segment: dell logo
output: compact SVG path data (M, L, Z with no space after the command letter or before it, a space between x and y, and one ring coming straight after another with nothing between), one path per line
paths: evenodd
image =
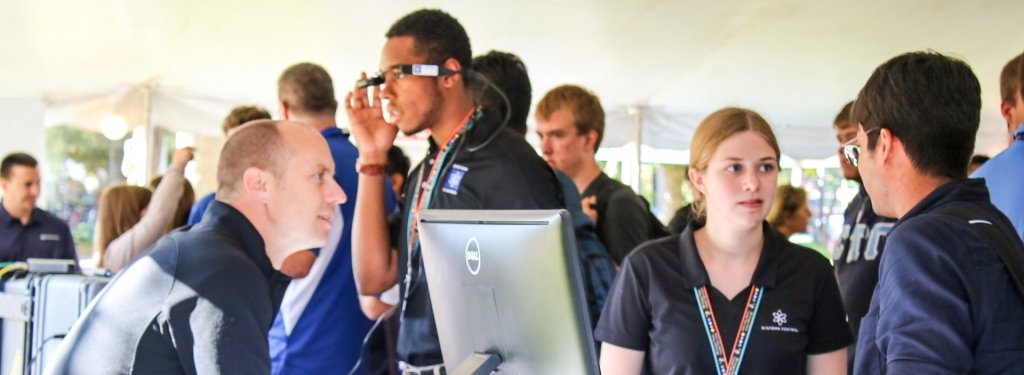
M468 269L472 275L477 275L480 269L481 263L481 254L478 242L476 238L471 237L466 245L465 252L466 262Z

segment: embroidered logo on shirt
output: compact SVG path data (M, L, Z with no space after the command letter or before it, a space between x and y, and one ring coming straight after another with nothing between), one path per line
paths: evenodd
M780 309L778 309L772 313L772 322L776 324L775 326L771 325L764 325L760 327L762 331L782 332L793 333L799 333L799 330L797 328L789 326L785 326L788 322L788 315Z
M40 241L60 241L61 238L59 234L41 234L40 237Z
M452 164L452 169L448 172L448 176L442 188L442 191L449 194L456 195L463 179L468 169L464 166L456 164Z
M781 309L778 309L778 310L772 313L773 318L773 322L780 326L784 325L787 321L787 314L781 311Z

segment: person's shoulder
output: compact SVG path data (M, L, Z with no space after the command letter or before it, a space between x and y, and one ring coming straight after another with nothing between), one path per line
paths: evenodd
M666 237L650 240L642 243L625 257L623 261L624 265L628 263L636 265L648 265L655 263L664 262L665 260L677 258L680 248L681 235L672 235Z
M37 221L39 223L47 230L52 230L64 233L70 239L71 237L70 228L66 221L47 211L37 207L33 209L33 215Z
M259 273L258 267L248 258L241 242L222 229L205 227L194 227L189 230L176 232L164 237L158 242L153 251L174 251L178 254L177 261L179 265L198 270L215 270L229 274L241 275L255 273Z
M33 216L37 217L40 222L47 224L57 224L67 226L66 222L62 219L53 214L46 210L37 207L33 209Z

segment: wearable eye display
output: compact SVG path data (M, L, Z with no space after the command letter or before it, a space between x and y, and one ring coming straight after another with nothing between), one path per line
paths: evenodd
M458 73L460 72L448 69L440 65L436 64L398 64L365 79L360 79L356 81L356 89L374 86L378 86L385 83L387 74L391 73L397 80L408 75L430 77L446 76Z

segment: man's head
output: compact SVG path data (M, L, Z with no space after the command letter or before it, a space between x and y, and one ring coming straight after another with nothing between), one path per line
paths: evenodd
M1009 61L1003 68L1000 79L1001 105L1001 112L1007 123L1008 129L1012 135L1024 121L1024 52Z
M4 191L3 206L12 217L27 218L35 206L40 193L40 176L36 159L25 153L13 153L6 156L0 163L0 186Z
M461 72L470 69L472 53L468 36L463 28L455 18L440 10L425 9L408 14L394 23L386 34L387 41L382 52L380 68L386 80L380 96L389 101L387 109L390 118L404 134L413 134L439 124L446 106L457 105L456 101L467 95L467 83ZM447 72L435 77L398 73L395 68L413 64L432 64Z
M858 134L853 143L859 146L859 171L878 214L897 218L904 212L896 212L894 202L886 202L896 197L888 191L899 187L893 181L917 178L925 178L939 181L964 178L979 126L981 105L980 86L970 67L963 61L932 52L914 52L895 57L877 68L861 90L851 112L851 119L859 124Z
M387 162L385 168L385 172L391 177L392 189L397 197L402 197L402 188L411 167L410 160L399 146L391 146L387 155Z
M486 54L474 58L472 62L475 71L486 77L495 87L488 86L482 87L482 94L479 100L481 105L498 109L503 116L508 112L509 116L508 127L525 137L527 130L526 122L532 99L532 88L526 66L519 57L511 53L496 51L491 51ZM505 100L497 90L501 90L505 95L511 107L507 106Z
M331 77L323 67L312 63L305 62L291 66L284 71L278 81L278 95L282 116L286 119L290 119L296 116L335 116L337 105Z
M970 159L967 172L968 176L972 175L975 171L988 161L991 160L989 156L981 154L975 154Z
M238 127L248 122L257 120L266 119L268 120L272 118L268 111L262 107L258 106L238 106L233 109L223 121L222 125L222 129L226 137L230 137Z
M852 140L856 137L858 130L858 124L850 119L850 113L854 102L850 100L841 110L834 119L833 126L836 134L836 138L839 143L838 151L839 155L840 167L844 178L849 180L860 181L860 176L856 166L851 165L843 156L843 145Z
M238 209L258 230L266 244L267 254L275 268L279 268L286 257L299 250L320 247L326 240L337 205L345 202L345 194L333 179L334 163L325 140L314 128L299 123L288 121L259 120L242 126L225 144L218 165L218 198Z
M541 139L541 148L544 159L553 167L572 176L587 160L592 160L602 140L605 123L605 116L599 98L587 89L574 85L561 85L545 94L536 107L537 131Z

